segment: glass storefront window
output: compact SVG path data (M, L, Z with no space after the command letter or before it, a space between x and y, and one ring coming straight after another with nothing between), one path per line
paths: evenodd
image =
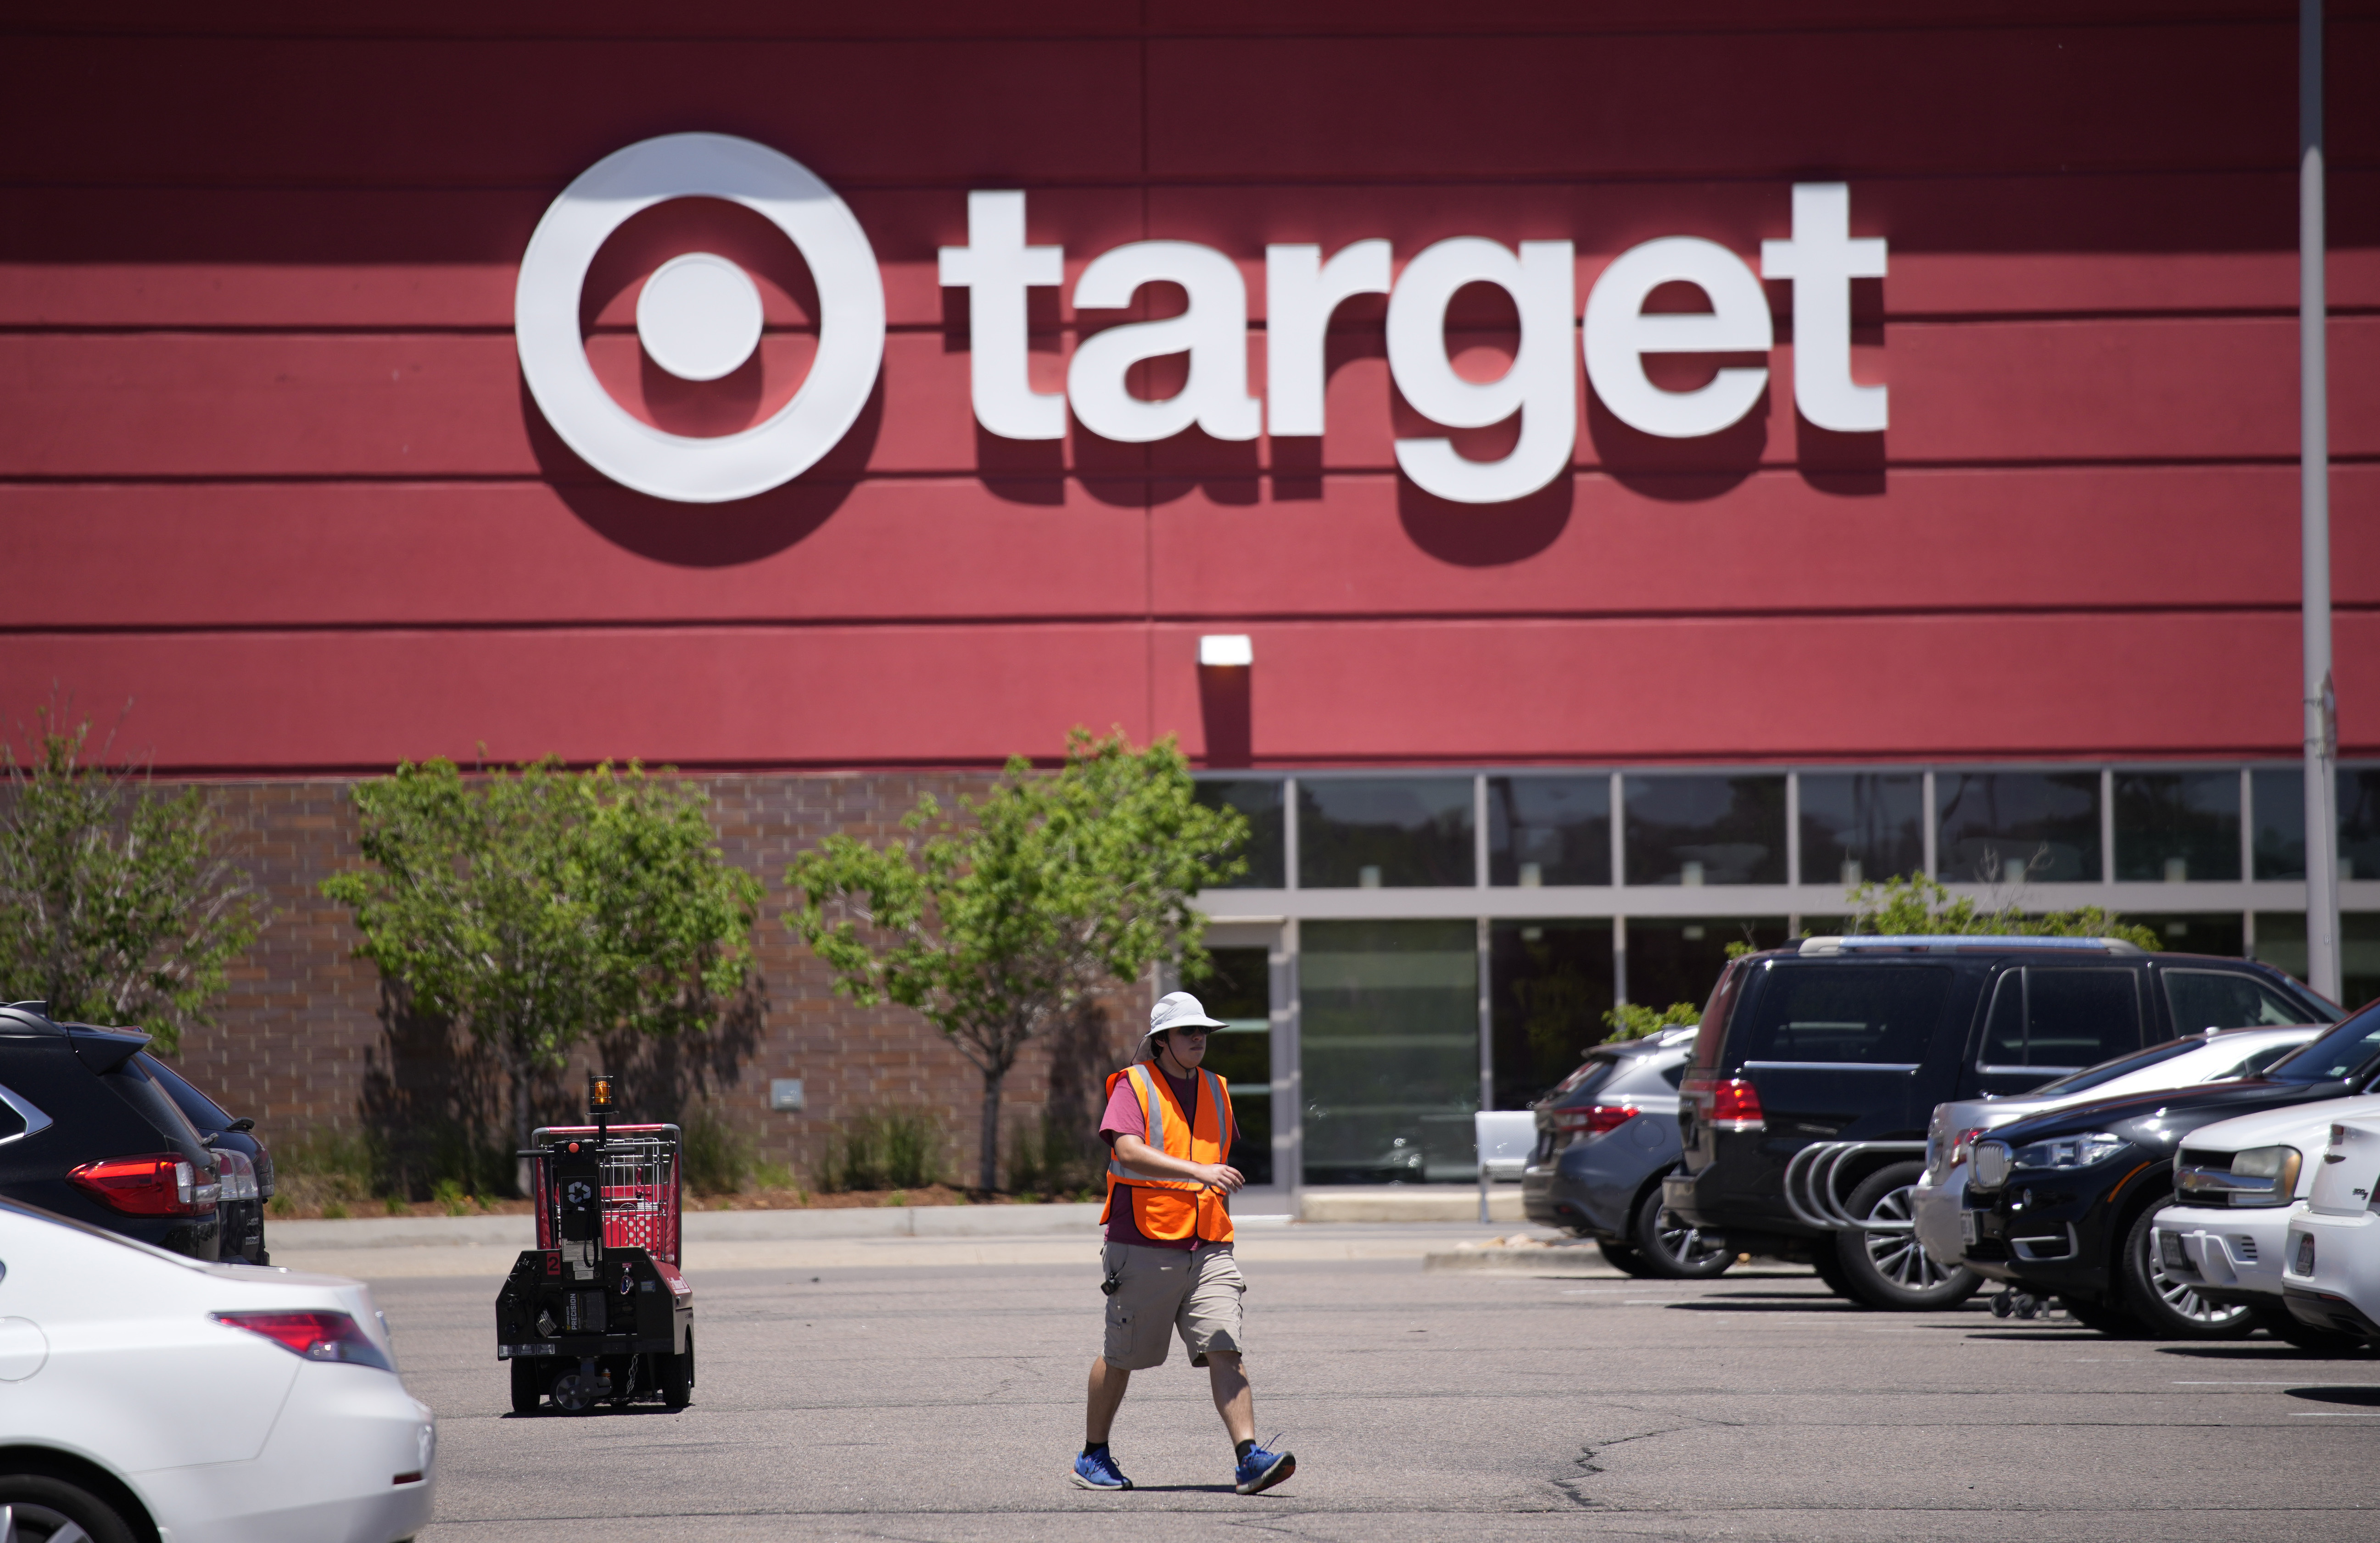
M2259 881L2304 879L2304 778L2301 769L2258 769L2252 772L2254 878Z
M2341 767L2337 773L2339 871L2341 880L2380 880L2380 769Z
M1299 780L1299 882L1305 888L1468 887L1474 883L1474 784L1470 777L1432 778L1319 778Z
M1730 942L1745 942L1759 950L1783 946L1787 940L1786 917L1749 918L1629 918L1627 924L1627 994L1630 1001L1659 1010L1678 1002L1704 1005L1728 960L1727 948Z
M1495 1108L1524 1109L1576 1067L1583 1053L1609 1032L1603 1016L1613 1005L1612 923L1604 919L1498 921L1491 926L1490 973Z
M2097 882L2102 875L2098 772L1966 772L1937 773L1939 877L1948 881L2010 885L2022 882Z
M1800 776L1801 883L1853 885L1924 872L1924 781L1920 773L1804 773Z
M1497 886L1607 885L1610 883L1609 778L1604 775L1492 777L1488 780L1489 882Z
M1248 821L1251 832L1242 854L1248 868L1240 878L1219 887L1228 889L1279 889L1285 885L1283 783L1279 780L1202 778L1196 783L1196 801L1208 808L1237 809Z
M1301 927L1300 989L1305 1183L1316 1185L1475 1180L1476 1163L1472 1118L1479 1104L1477 944L1475 923L1467 921L1385 921L1381 922L1307 922Z
M2129 881L2238 881L2240 874L2240 779L2236 770L2201 772L2117 772L2113 777L2117 879Z
M2259 912L2253 914L2255 942L2250 957L2272 965L2303 983L2310 969L2305 913L2300 912Z
M2244 917L2240 913L2136 914L2126 912L2119 917L2123 922L2147 927L2157 935L2163 950L2236 957L2246 956Z
M2343 1006L2352 1011L2380 999L2380 913L2342 913L2340 948ZM2256 942L2252 956L2279 968L2303 982L2310 967L2305 917L2302 912L2259 912L2254 917Z
M1780 775L1633 775L1624 778L1626 883L1640 885L1782 884L1785 881L1785 778Z
M2340 918L2340 955L2343 1005L2352 1012L2380 999L2380 913L2343 913Z
M1229 1160L1253 1185L1272 1184L1272 1139L1270 977L1268 951L1262 948L1216 948L1208 951L1213 971L1188 986L1211 1017L1223 1021L1228 1027L1210 1034L1204 1065L1227 1080L1238 1131Z

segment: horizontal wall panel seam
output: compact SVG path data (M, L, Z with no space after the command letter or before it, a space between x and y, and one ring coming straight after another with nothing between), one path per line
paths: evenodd
M1866 608L1623 611L1369 612L1280 614L1091 612L1041 615L991 614L886 617L825 615L811 617L711 615L647 619L592 618L343 622L0 626L0 638L33 640L51 638L293 638L319 636L393 639L496 635L607 637L662 634L683 637L837 632L1012 632L1183 630L1211 625L1259 625L1281 634L1388 626L1404 629L1497 629L1730 626L1755 623L1962 625L2006 621L2070 621L2290 619L2298 614L2294 605L2243 603L2237 605ZM2334 604L2340 614L2380 616L2380 601Z

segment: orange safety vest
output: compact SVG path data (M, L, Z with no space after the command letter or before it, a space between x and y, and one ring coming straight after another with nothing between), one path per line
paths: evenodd
M1226 1080L1203 1067L1196 1072L1205 1094L1197 1099L1195 1115L1184 1112L1166 1078L1148 1063L1136 1063L1108 1076L1106 1089L1111 1099L1119 1080L1129 1077L1143 1112L1148 1146L1171 1157L1208 1164L1226 1162L1235 1131ZM1203 1242L1231 1242L1234 1236L1224 1194L1185 1180L1158 1178L1133 1172L1111 1155L1108 1172L1107 1200L1099 1219L1105 1224L1113 1210L1120 1189L1125 1191L1135 1224L1145 1238L1172 1241L1195 1236Z

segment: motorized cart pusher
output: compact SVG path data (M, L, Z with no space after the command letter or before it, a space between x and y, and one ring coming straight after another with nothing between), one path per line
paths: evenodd
M596 1074L589 1081L589 1126L540 1127L527 1159L537 1224L537 1248L521 1253L496 1303L498 1357L510 1362L512 1407L516 1414L534 1414L547 1396L561 1410L579 1414L601 1403L656 1399L675 1409L690 1402L695 1378L692 1290L680 1272L682 1174L680 1129L674 1124L613 1124L613 1080Z

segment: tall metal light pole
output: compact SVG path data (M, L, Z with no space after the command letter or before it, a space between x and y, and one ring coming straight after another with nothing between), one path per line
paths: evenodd
M2335 759L2337 755L2336 704L2332 680L2331 589L2329 566L2325 194L2323 132L2323 0L2301 0L2299 52L2300 117L2299 139L2301 298L2301 501L2305 844L2309 985L2335 1001L2341 997Z

